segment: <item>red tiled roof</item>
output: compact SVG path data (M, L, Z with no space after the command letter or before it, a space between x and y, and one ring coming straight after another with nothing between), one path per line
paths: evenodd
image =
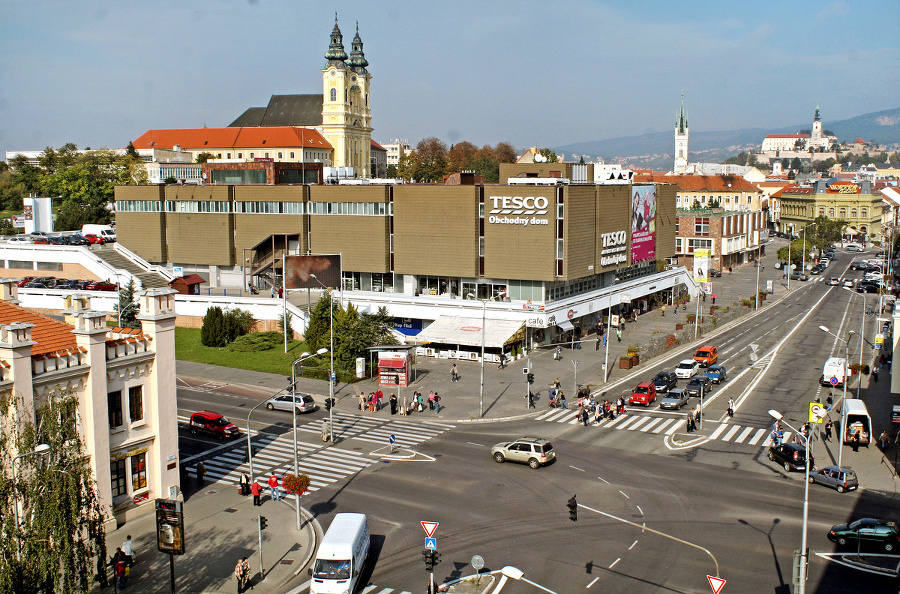
M152 148L172 149L176 144L185 149L218 149L227 148L238 149L276 147L332 148L329 142L315 129L289 126L279 127L265 127L174 129L165 129L149 130L132 142L136 149L148 149Z
M371 148L384 151L388 150L384 148L384 147L374 140L370 141Z
M780 198L784 194L810 194L814 193L814 188L805 186L793 185L781 189L771 195L771 197L776 198Z
M857 138L854 142L854 144L865 144L865 141L861 138Z
M740 192L760 192L759 188L742 177L734 175L714 176L690 175L669 175L661 173L652 173L650 174L635 174L635 182L667 183L676 185L680 191Z
M0 301L0 324L7 325L19 322L35 324L31 330L32 340L36 342L32 347L31 356L46 355L61 351L78 351L75 335L72 333L73 327L65 323L30 311L4 301Z

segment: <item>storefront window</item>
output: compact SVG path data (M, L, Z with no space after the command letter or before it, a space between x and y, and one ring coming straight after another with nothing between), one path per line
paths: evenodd
M125 459L124 459L111 462L111 484L112 496L115 497L121 496L126 494L126 478Z
M357 272L342 271L342 284L343 290L350 291L356 291L360 290L361 273Z
M147 485L146 460L146 453L142 453L132 456L131 457L131 474L132 488L133 492L146 487Z

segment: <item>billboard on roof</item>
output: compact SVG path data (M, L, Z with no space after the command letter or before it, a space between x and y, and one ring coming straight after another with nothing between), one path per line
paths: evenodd
M341 257L339 253L330 255L317 255L285 256L285 289L321 289L323 285L330 289L341 289Z
M655 259L655 241L657 206L656 185L646 185L644 186L634 186L632 190L632 222L631 245L631 262L635 263Z

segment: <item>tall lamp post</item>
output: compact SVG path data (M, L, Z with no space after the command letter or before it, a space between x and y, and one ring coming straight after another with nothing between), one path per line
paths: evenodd
M14 490L14 497L15 499L13 503L15 518L16 539L17 547L16 555L17 561L21 561L21 540L18 510L18 498ZM50 446L47 444L40 444L32 451L15 456L12 461L12 465L14 473L14 481L17 482L17 475L15 471L15 462L21 458L36 454L40 454L50 450Z
M334 365L334 350L333 305L333 300L331 296L331 290L320 281L315 274L310 274L311 278L315 279L318 284L329 291L330 336L330 364L329 387L329 404L328 408L329 414L329 426L333 428L333 410L335 402L334 399L334 382L335 378ZM334 433L332 429L329 436L329 442L334 444Z
M467 298L480 301L482 304L482 322L481 329L482 333L481 342L481 353L480 362L481 360L480 377L479 404L479 417L483 417L483 400L484 378L485 339L486 313L486 305L487 301L479 299L472 293L468 293ZM501 352L501 358L503 356Z
M306 352L302 353L300 357L292 363L292 372L290 393L291 397L293 424L293 442L294 472L295 476L299 476L299 464L297 434L297 405L296 382L296 365L314 356L320 355L328 350L323 347L318 350L313 354ZM297 517L297 525L298 531L301 527L301 519L299 499L299 493L298 496L296 509Z
M758 310L759 302L759 292L760 294L759 283L760 271L765 267L757 261L757 272L756 287L755 306L754 310Z
M809 493L809 482L811 450L809 440L809 435L805 436L799 431L783 420L783 415L779 412L775 410L768 410L769 415L779 421L783 422L797 434L803 437L804 446L806 451L805 472L805 481L802 529L802 533L800 555L798 594L805 594L806 590L806 577L808 561L807 541L808 523Z
M806 228L813 227L817 225L815 222L810 224L803 227L803 250L801 256L802 264L802 268L801 272L805 274L806 258L805 240L806 234Z
M117 321L117 326L121 328L121 318L123 313L132 307L139 305L139 302L131 302L123 308L118 312Z
M842 339L833 333L825 326L819 326L819 329L833 336L845 344L843 390L842 400L846 400L847 394L848 373L847 364L849 353L849 340L856 332L852 330L848 330L848 340ZM839 449L838 466L842 467L842 453L844 438L845 433L846 435L845 424L846 418L844 413L845 407L842 402L841 411L841 419L839 429ZM862 344L859 348L862 349Z

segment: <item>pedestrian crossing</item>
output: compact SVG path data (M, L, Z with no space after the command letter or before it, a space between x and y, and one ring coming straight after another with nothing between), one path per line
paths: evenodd
M370 584L358 590L362 594L412 594L410 591L398 590L389 587L385 587L373 584ZM301 594L309 591L310 587L310 582L308 581L296 588L287 592L287 594Z
M633 431L650 434L660 434L669 436L686 430L686 418L684 414L665 417L661 417L644 414L626 414L619 415L613 420L605 418L595 421L591 418L587 426ZM717 425L709 436L710 440L724 441L739 444L767 446L771 443L771 427L763 428L708 421L704 421L705 425ZM535 418L540 421L563 423L571 425L582 424L576 417L576 411L566 409L551 409ZM791 432L784 432L783 442L790 441Z
M387 446L394 436L394 447L412 447L454 428L454 425L429 421L418 423L334 412L335 438L360 440ZM298 427L298 436L308 433L316 434L314 442L297 441L299 472L307 474L311 480L309 490L315 491L362 470L375 463L365 453L336 447L326 447L318 441L321 435L321 422L311 422ZM256 477L279 476L294 472L294 442L290 432L283 434L253 431L251 440L253 445L253 472ZM242 473L250 474L250 465L246 457L245 440L239 446L217 451L202 459L208 481L238 485ZM191 474L196 474L196 463L185 468ZM179 421L187 423L188 417L179 416Z

